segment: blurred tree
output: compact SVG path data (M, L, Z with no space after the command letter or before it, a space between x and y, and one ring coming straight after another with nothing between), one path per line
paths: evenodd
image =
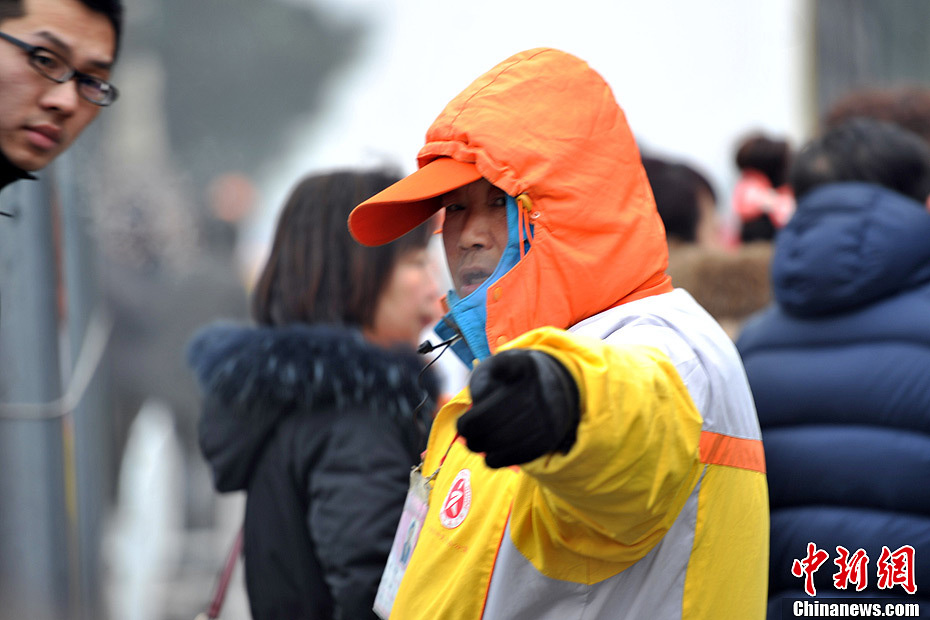
M926 28L930 21L930 4L924 0L897 0L893 2L872 2L868 0L820 0L815 3L816 27L816 83L819 118L839 98L857 89L894 86L904 84L930 85L930 65L925 61L930 55L930 38L926 34Z
M203 186L213 177L228 170L241 170L254 177L279 154L297 118L319 109L329 79L349 64L365 32L364 24L330 20L318 7L300 7L267 0L162 0L158 17L139 26L152 31L137 39L141 44L150 44L164 64L164 95L171 152L181 170L187 171L196 185ZM127 37L127 46L133 45L131 37Z

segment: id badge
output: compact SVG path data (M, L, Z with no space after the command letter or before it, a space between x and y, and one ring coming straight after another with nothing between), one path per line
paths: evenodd
M429 495L428 480L422 476L420 467L416 467L410 473L410 484L403 511L377 592L373 609L378 616L384 620L388 620L405 571L418 539L427 514Z

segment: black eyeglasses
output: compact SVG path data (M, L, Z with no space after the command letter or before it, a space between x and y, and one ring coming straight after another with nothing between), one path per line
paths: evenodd
M64 83L72 79L76 79L78 92L81 97L97 106L109 106L118 98L118 90L113 84L100 78L77 71L68 62L55 52L40 46L34 46L0 31L0 37L26 51L29 58L29 64L41 75L59 84Z

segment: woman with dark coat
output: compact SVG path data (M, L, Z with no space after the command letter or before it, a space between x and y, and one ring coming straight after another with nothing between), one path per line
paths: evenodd
M199 430L201 450L211 466L218 492L246 491L244 550L246 585L252 613L255 619L339 619L373 618L372 605L408 489L409 474L423 450L437 396L437 382L424 369L414 349L421 330L435 320L439 296L425 250L431 231L423 226L389 246L365 248L351 240L345 225L351 207L397 180L383 173L343 173L307 177L292 193L280 217L272 251L254 292L252 314L258 326L213 325L198 333L189 346L189 359L205 395Z

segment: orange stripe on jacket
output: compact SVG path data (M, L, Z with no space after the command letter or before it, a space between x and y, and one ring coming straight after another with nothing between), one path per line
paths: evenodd
M761 440L737 438L707 431L702 431L699 447L701 461L706 464L723 465L765 473L766 471L763 447Z

